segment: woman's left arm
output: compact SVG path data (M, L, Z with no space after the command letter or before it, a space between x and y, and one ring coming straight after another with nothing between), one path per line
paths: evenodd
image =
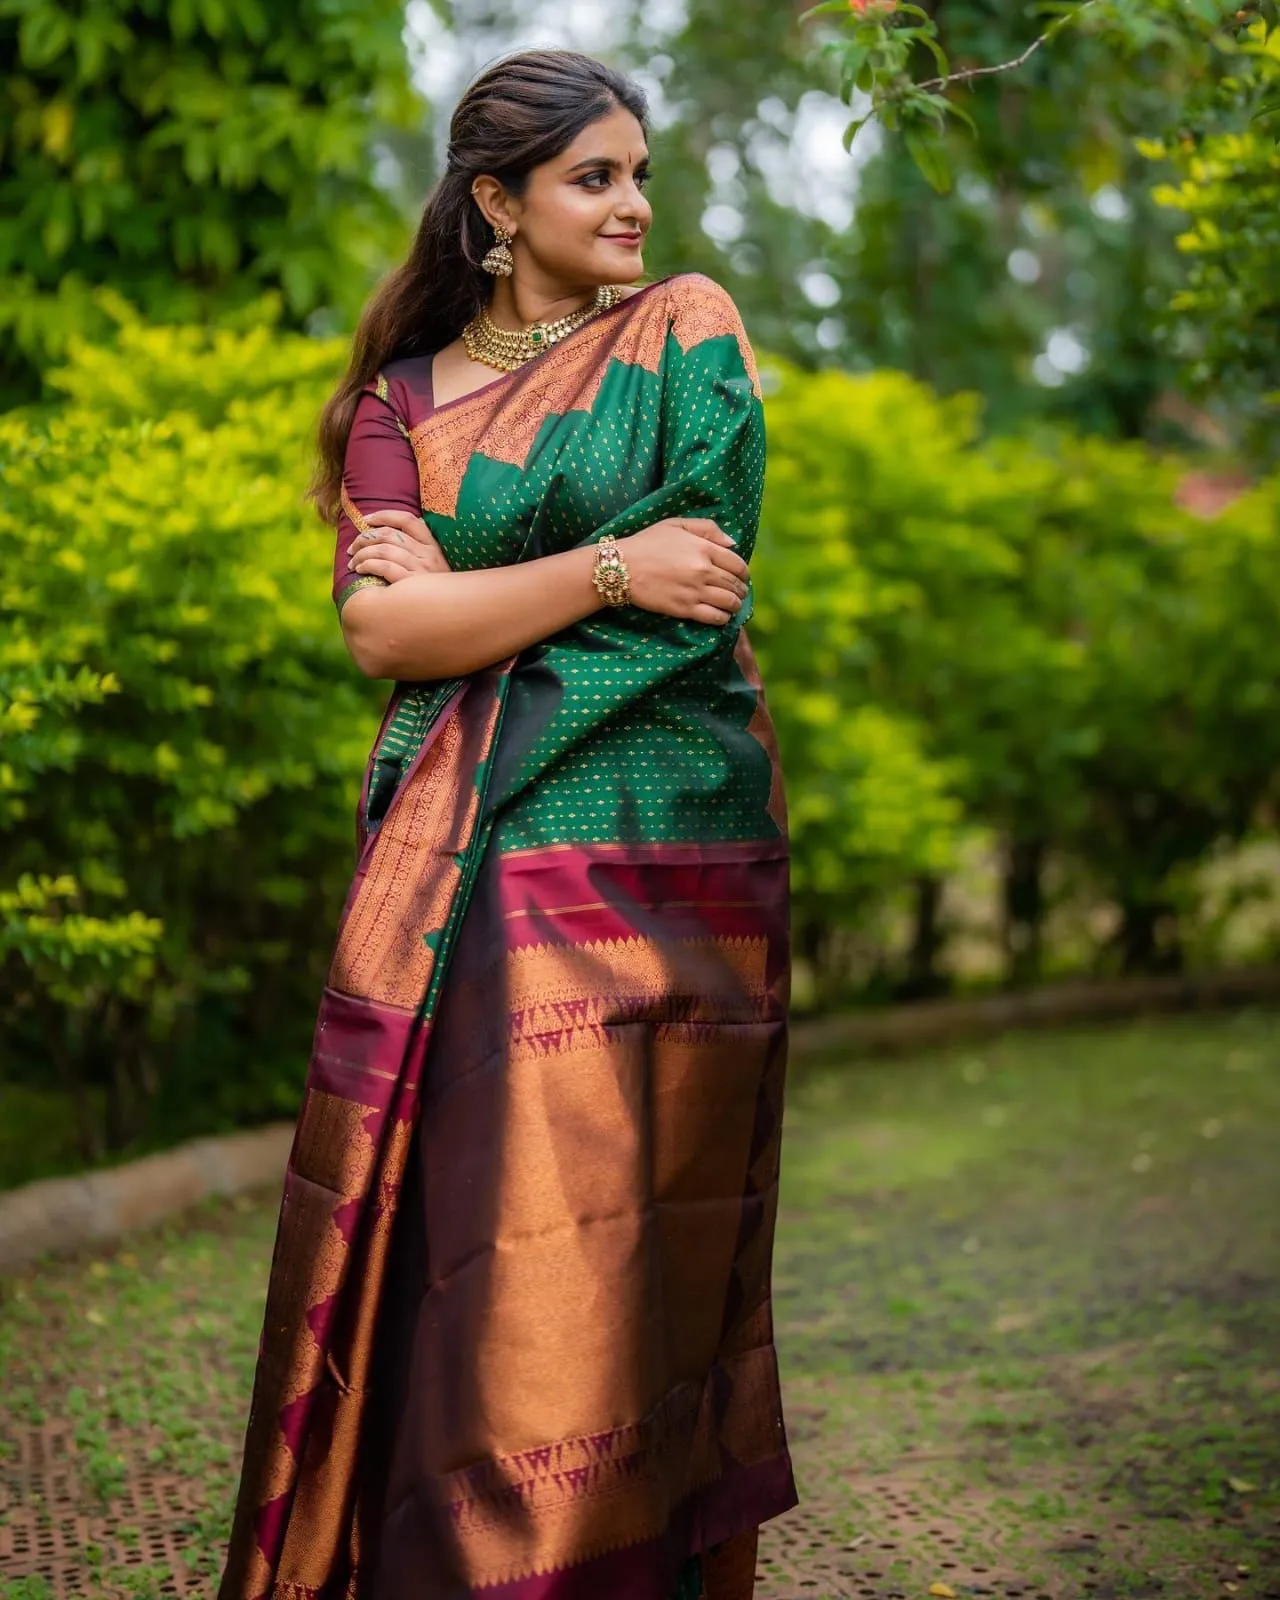
M421 517L419 480L416 458L384 382L370 386L360 395L346 448L334 561L333 597L341 613L349 597L362 588L395 582L416 572L450 570L442 550Z

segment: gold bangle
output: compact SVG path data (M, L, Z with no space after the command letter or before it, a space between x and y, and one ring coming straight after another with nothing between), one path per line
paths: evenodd
M605 604L616 607L628 604L630 600L629 587L630 574L618 548L615 536L606 533L598 541L596 558L592 574L592 581Z

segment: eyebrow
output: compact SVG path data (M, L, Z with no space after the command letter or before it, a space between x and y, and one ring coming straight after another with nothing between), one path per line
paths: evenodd
M603 167L613 170L619 169L622 164L617 158L600 157L582 159L569 168L567 172L573 172L585 167ZM646 165L650 160L650 154L647 152L636 164L637 168Z

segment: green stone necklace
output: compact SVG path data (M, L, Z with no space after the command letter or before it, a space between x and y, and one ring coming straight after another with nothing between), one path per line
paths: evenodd
M600 285L589 304L550 322L536 322L518 330L503 329L493 322L486 306L463 328L461 338L470 359L504 371L513 371L598 313L615 305L622 297L622 290L616 285Z

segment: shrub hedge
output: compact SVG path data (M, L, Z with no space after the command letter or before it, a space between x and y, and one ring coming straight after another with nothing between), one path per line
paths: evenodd
M343 359L343 347L258 325L240 331L149 326L106 297L118 333L108 343L73 345L66 367L48 377L58 403L0 415L0 938L3 1074L29 1097L54 1085L75 1106L83 1155L233 1124L292 1108L335 921L352 864L352 803L384 694L348 662L327 596L331 542L300 498L314 416ZM1010 973L1035 973L1051 857L1118 909L1120 937L1098 960L1138 968L1173 963L1195 906L1187 888L1198 862L1269 825L1280 767L1280 695L1272 658L1280 617L1280 479L1263 482L1210 521L1179 508L1175 490L1187 466L1135 446L1069 436L983 442L975 400L939 397L900 373L812 375L767 362L770 465L752 625L783 747L794 836L797 940L825 1000L842 997L841 936L906 888L917 900L916 964L935 977L946 965L936 891L975 833L1001 852Z

